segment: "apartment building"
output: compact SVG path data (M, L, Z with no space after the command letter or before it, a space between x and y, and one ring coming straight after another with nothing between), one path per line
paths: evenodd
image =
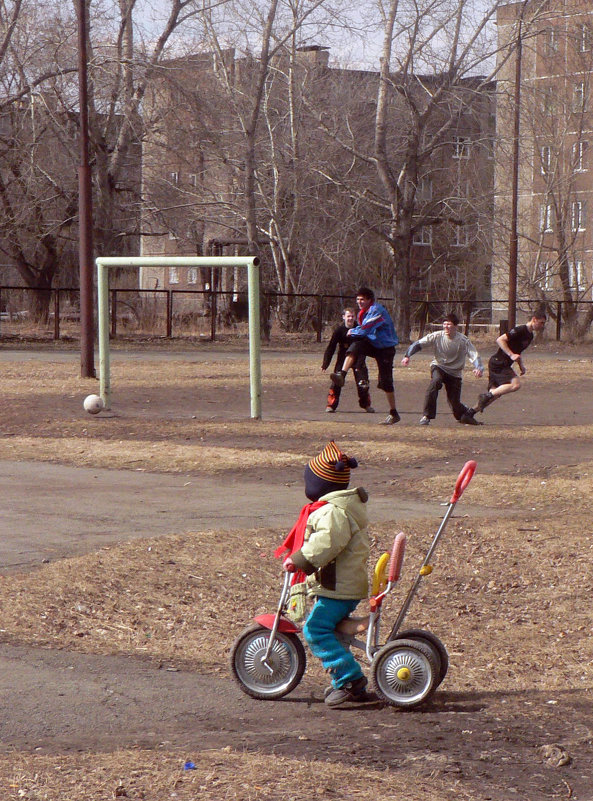
M593 71L593 7L584 0L529 1L501 6L497 19L501 60L510 57L502 69L498 80L496 187L496 227L493 269L493 297L505 298L508 290L508 234L510 221L513 171L509 167L512 156L512 133L516 113L519 119L518 200L517 226L519 237L518 292L525 297L563 301L565 319L576 321L583 312L583 300L592 300L593 236L593 164L591 160L593 141L593 98L590 93ZM516 78L519 65L521 80L518 87Z
M328 291L341 288L340 266L333 250L324 261L324 238L346 241L342 257L380 263L385 242L375 233L382 224L381 190L374 165L356 154L372 152L378 73L329 67L328 49L313 45L298 51L294 73L281 55L272 63L261 135L257 143L257 211L263 249L276 266L284 257L306 263L312 274L303 291L317 285ZM144 198L152 198L144 209L142 254L163 256L243 252L246 228L239 207L243 201L241 127L237 121L246 110L231 107L221 88L232 81L246 90L233 93L234 104L245 98L257 63L229 51L222 54L205 53L168 62L146 101L146 113L161 121L144 145L143 165ZM419 297L489 298L490 284L493 189L494 87L471 77L442 94L442 102L418 142L418 160L414 190L412 249L413 270L412 293ZM389 145L395 172L410 147L409 110L404 99L414 95L419 105L446 81L446 76L417 76L393 96L389 112ZM204 288L211 285L212 275L190 269L161 267L142 271L142 288ZM291 253L273 253L278 219L291 229ZM296 147L293 137L296 124L303 129ZM235 275L224 278L237 287ZM271 269L270 283L277 277ZM316 218L323 219L316 231Z

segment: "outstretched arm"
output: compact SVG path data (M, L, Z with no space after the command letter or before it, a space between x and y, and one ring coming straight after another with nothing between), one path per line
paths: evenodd
M421 340L418 340L410 345L401 361L402 366L408 366L411 356L415 353L421 350L422 347L420 343Z
M467 356L473 366L473 372L476 377L480 378L483 374L483 366L482 361L478 352L472 342L468 339L467 350Z

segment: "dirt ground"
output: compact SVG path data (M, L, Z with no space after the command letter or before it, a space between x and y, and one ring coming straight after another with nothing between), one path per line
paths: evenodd
M593 363L590 350L552 344L530 348L522 391L489 407L480 429L457 425L441 397L437 420L427 429L418 427L429 361L423 353L395 373L401 424L388 428L377 425L385 400L374 390L375 416L357 410L353 388L347 384L338 415L324 415L327 378L319 370L320 350L266 350L263 362L263 421L248 420L247 356L236 349L199 344L192 350L120 350L112 354L113 410L93 418L82 411L82 400L97 384L77 377L78 353L0 349L0 464L4 490L0 537L12 543L13 562L0 577L0 798L17 799L263 799L358 798L495 801L565 798L593 800L592 644L590 634L593 546L590 512L593 495ZM449 649L450 671L432 701L420 710L404 712L377 703L331 711L321 701L327 679L311 658L302 684L282 702L254 702L234 685L227 666L231 643L253 614L275 608L280 574L272 553L303 504L302 465L333 437L361 460L353 480L369 489L374 556L390 546L395 531L405 530L408 544L401 586L388 603L386 618L392 620L443 514L459 469L470 458L479 466L438 549L431 578L424 581L405 624L434 630ZM466 373L463 398L472 402L485 384ZM88 536L97 519L101 534ZM65 504L69 494L82 503Z

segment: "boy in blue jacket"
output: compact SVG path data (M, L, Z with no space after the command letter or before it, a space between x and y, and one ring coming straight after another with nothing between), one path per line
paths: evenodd
M348 348L342 369L331 374L330 378L338 386L343 386L348 370L356 364L359 358L368 356L374 358L378 368L379 378L377 386L385 392L389 403L389 414L382 424L393 425L401 420L396 408L393 378L393 364L395 353L395 347L399 341L392 319L386 309L380 304L376 302L374 292L366 287L361 287L357 293L356 301L359 308L358 325L348 331L348 336L353 342Z

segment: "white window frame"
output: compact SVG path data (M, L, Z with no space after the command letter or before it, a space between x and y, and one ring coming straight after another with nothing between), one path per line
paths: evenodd
M432 246L432 226L422 226L414 232L413 239L413 244L420 246Z
M557 97L552 87L547 87L543 89L542 98L542 113L547 116L553 116L556 112Z
M551 57L557 54L559 49L559 41L558 32L555 28L551 28L546 31L545 48L547 56Z
M552 204L542 204L540 207L540 233L548 233L553 232L553 228L552 224L553 214Z
M453 247L467 247L469 243L469 230L467 225L456 225L454 228L454 236Z
M572 109L573 113L577 114L586 112L588 104L587 101L586 81L580 81L573 86Z
M169 180L172 185L177 186L179 185L179 172L177 171L170 171L169 174Z
M194 187L195 189L198 185L198 177L196 173L190 173L188 177L190 186Z
M574 172L586 172L588 168L586 164L588 149L588 141L584 140L579 140L573 143L573 156Z
M187 270L187 281L188 285L196 285L198 282L198 269L195 267L189 267Z
M579 47L579 52L583 53L591 51L592 47L593 39L593 34L591 29L589 25L584 23L580 26Z
M428 201L432 200L433 194L433 183L432 178L426 176L421 178L418 184L417 194L419 200L424 201Z
M459 135L454 137L453 146L454 144L453 159L468 159L470 154L470 141L468 137Z
M578 293L585 286L586 282L585 267L584 262L580 259L575 260L571 260L569 264L569 287L571 291L575 291Z
M541 145L540 148L540 173L545 176L550 174L550 170L552 158L552 149L551 145Z
M571 228L573 232L581 231L585 231L585 205L584 201L576 200L571 203Z
M171 264L168 268L168 284L180 284L179 273L179 268Z
M544 262L540 262L539 269L539 274L537 282L542 290L546 291L551 291L553 287L553 276L550 262L546 261Z

